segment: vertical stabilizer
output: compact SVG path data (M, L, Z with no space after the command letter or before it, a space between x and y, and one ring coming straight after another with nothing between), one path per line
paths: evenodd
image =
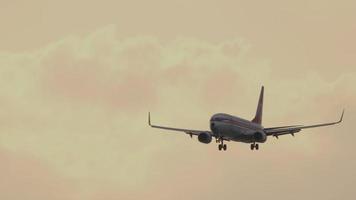
M263 108L263 104L264 90L264 86L262 86L259 98L256 114L253 120L251 121L258 124L262 124L262 120Z

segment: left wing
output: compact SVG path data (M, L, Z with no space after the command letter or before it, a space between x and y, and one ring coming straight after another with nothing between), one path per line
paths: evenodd
M270 128L265 128L264 130L267 136L273 136L277 138L279 137L277 136L283 135L290 134L294 136L294 133L300 132L303 129L314 128L318 127L329 126L341 123L343 119L344 114L344 110L339 121L335 122L319 124L312 125L306 126L299 125L295 126L274 127Z
M176 128L168 127L164 126L160 126L151 124L150 114L149 112L148 118L148 122L149 126L151 126L153 128L163 129L172 131L183 132L191 136L192 137L194 135L199 135L201 133L208 133L212 135L214 138L215 136L212 131L195 130L188 129Z

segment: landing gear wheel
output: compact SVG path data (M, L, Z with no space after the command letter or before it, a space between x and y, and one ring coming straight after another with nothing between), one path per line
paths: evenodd
M255 149L258 150L259 150L259 144L255 144Z
M219 151L221 151L223 147L222 146L220 143L218 146Z
M223 150L226 151L227 149L227 145L225 143L223 146Z
M251 144L250 147L251 150L254 150L255 146L255 144Z

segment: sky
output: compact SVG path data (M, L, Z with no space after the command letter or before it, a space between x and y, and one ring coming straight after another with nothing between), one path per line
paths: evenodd
M272 1L208 0L94 1L74 0L70 1L36 0L1 0L0 12L0 200L57 200L186 199L337 199L352 199L356 194L354 187L356 183L356 154L353 146L356 136L353 132L353 123L356 119L356 38L356 2L350 0ZM263 125L267 127L284 125L309 124L339 120L342 109L346 109L344 122L337 126L302 131L294 137L287 135L278 139L270 138L256 151L251 151L248 144L229 142L227 152L219 152L215 143L204 145L186 135L151 129L147 124L147 112L151 112L152 122L177 127L208 130L211 114L224 112L252 120L257 104L259 89L265 85L265 99Z

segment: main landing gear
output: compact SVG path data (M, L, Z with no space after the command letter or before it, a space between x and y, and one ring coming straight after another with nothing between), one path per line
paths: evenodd
M257 149L255 150L259 150L259 144L253 143L252 143L250 147L251 149L252 150Z
M218 147L219 151L223 150L226 151L227 149L227 145L223 143L223 139L220 139L216 141L219 142L220 140L221 144L218 145Z
M218 147L219 151L223 150L226 151L227 149L227 145L225 144L219 144Z

